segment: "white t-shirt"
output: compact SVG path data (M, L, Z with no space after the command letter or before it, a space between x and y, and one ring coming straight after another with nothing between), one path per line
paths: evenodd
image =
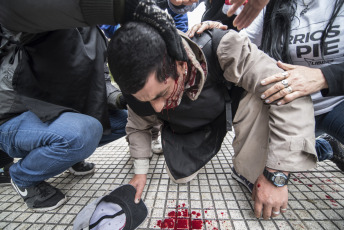
M320 41L322 32L328 23L333 11L335 0L297 0L297 5L296 16L292 22L289 44L289 50L293 63L291 64L306 66L313 68L318 68L333 64L344 62L344 9L343 6L333 24L332 28L325 41L325 45L324 60L322 57L320 51ZM320 115L329 112L337 105L344 100L344 96L328 97L322 97L321 93L318 92L311 95L314 106L315 115ZM248 36L252 42L259 46L261 43L265 8L252 23L249 27L240 31L240 34ZM302 15L300 15L301 11L305 9L308 3L309 9Z

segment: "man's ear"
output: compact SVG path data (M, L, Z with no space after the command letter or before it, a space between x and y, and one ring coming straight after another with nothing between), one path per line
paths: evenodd
M180 72L180 71L184 72L185 70L186 68L187 70L187 62L181 61L176 61L177 71Z

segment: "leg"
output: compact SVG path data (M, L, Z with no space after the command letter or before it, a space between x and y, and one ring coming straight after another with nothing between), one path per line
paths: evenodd
M161 141L161 136L160 138L161 133L160 132L161 128L161 124L160 123L154 126L153 127L151 133L152 131L152 137L151 148L153 153L157 154L161 154L163 151Z
M1 150L0 151L0 168L1 168L7 165L8 164L12 163L14 159L8 155L8 154Z
M125 127L127 123L127 120L128 114L126 110L110 110L109 112L110 118L111 130L111 134L105 135L103 135L100 141L99 146L103 146L104 145L120 138L126 135Z
M333 156L333 152L331 147L329 143L329 142L322 138L317 138L316 140L316 144L315 146L318 158L319 161L323 161L329 159L331 159Z
M234 165L236 172L240 175L244 176L249 182L254 183L259 175L262 173L265 166L275 169L290 171L296 171L314 168L316 164L314 134L314 123L312 119L314 116L309 97L303 97L283 106L269 105L265 105L260 98L251 93L247 93L241 100L233 122L235 133L235 138L233 142L233 147L235 152ZM299 118L302 113L302 119Z
M340 104L336 106L333 110L327 113L322 115L316 116L316 130L319 131L319 130L325 132L335 138L344 145L344 115L343 117L344 111L344 102L341 102Z
M45 180L61 173L76 163L83 160L92 154L95 150L99 142L102 132L102 127L99 121L89 116L76 113L63 113L55 121L43 123L32 112L26 112L0 125L0 131L1 135L0 140L0 147L12 157L19 158L23 158L10 168L11 177L15 184L21 187L28 187L36 185Z
M325 114L320 115L316 117L316 131L326 132L318 137L317 140L316 147L320 146L323 148L317 148L318 157L320 161L328 159L333 161L343 172L344 170L344 118L343 114L344 110L344 102L339 103L333 110Z
M10 180L11 180L10 176L9 171L10 166L13 164L13 160L14 160L12 157L8 156L9 155L1 150L0 151L0 184L4 185L5 184L10 184Z

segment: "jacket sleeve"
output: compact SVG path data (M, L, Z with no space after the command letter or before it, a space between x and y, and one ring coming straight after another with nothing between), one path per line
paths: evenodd
M84 27L99 24L104 24L115 25L124 12L124 0L61 0L57 1L47 0L37 0L33 1L29 0L17 0L5 1L0 1L0 23L6 28L10 30L19 32L36 33L61 29L65 29L79 27Z
M232 82L246 90L248 94L254 97L254 103L259 103L264 109L264 115L266 112L266 118L268 129L266 150L264 150L267 154L266 166L276 169L288 171L298 171L315 167L317 159L315 151L314 122L314 117L313 106L309 96L302 97L282 106L275 104L266 104L260 99L260 95L271 86L263 86L259 83L265 78L284 70L277 68L276 61L261 51L245 36L240 36L236 31L229 31L221 40L217 49L217 55L226 80ZM250 114L240 114L243 121ZM262 111L251 111L257 115L258 113L262 114ZM248 141L251 145L255 140ZM256 147L262 149L262 145ZM240 120L237 122L245 123Z
M127 135L126 137L129 144L130 153L134 160L134 166L135 174L145 174L148 172L148 168L149 164L147 164L147 160L152 156L151 148L152 134L152 128L160 122L155 115L142 117L138 115L128 106L128 121L126 127L126 131Z
M343 63L335 64L330 65L322 68L320 68L328 84L328 89L321 90L322 95L325 96L335 96L344 95L344 61Z

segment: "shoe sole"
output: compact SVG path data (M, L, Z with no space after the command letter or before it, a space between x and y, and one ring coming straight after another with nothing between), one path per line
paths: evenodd
M246 183L238 176L234 173L232 172L231 174L232 178L239 182L240 184L245 186L248 190L251 194L252 192L252 191L248 185L246 185Z
M11 182L0 182L0 185L3 186L10 186L11 184Z
M163 152L163 150L153 150L152 148L152 153L159 155L161 155Z
M60 200L57 204L51 207L43 208L30 208L28 205L28 208L34 211L40 212L53 210L59 207L65 203L66 203L67 199L67 196L65 196L64 199Z
M53 206L44 208L32 208L27 205L25 201L25 203L29 209L30 209L34 211L48 211L53 210L57 208L63 204L67 201L67 196L64 196L64 199L60 200L58 203ZM20 196L23 198L18 192L18 191L15 184L14 183L12 179L10 183L14 189L18 194Z
M70 173L76 176L82 176L90 174L94 172L96 168L95 166L92 170L82 172L76 171L71 167L68 169Z

